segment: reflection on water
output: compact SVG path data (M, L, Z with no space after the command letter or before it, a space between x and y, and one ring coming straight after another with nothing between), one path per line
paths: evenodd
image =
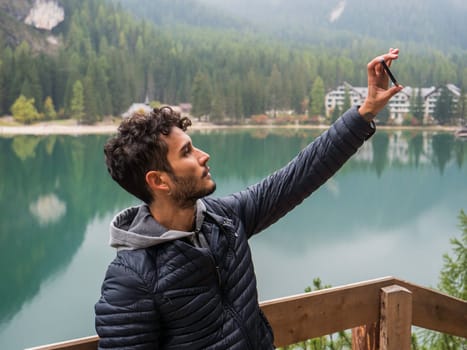
M457 214L467 203L466 142L457 141L448 133L395 132L389 133L379 131L337 175L292 213L252 241L261 299L299 293L318 276L326 283L337 285L391 274L424 285L435 285L442 261L440 256L449 249L449 238L457 234ZM0 139L0 264L2 271L0 290L0 344L13 349L93 334L93 305L99 293L100 282L113 253L106 245L108 222L117 211L137 202L110 180L104 167L102 146L108 136L50 136L46 137L18 136ZM218 185L218 196L240 189L285 164L319 132L287 129L270 132L263 130L192 132L193 143L211 154L211 171Z

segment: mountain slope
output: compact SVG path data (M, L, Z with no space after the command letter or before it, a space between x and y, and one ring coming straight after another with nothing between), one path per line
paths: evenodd
M212 6L221 10L228 14L251 21L280 35L306 41L326 41L327 37L335 37L339 34L368 37L389 42L399 42L411 44L421 44L442 49L467 49L467 2L460 0L396 0L385 2L361 0L249 0L198 0L204 4Z
M107 0L108 2L116 4L121 4L123 8L128 10L140 18L151 20L156 25L169 27L179 25L192 26L204 28L227 29L241 30L243 28L251 26L247 20L236 18L228 14L222 9L217 9L213 6L203 4L197 0Z

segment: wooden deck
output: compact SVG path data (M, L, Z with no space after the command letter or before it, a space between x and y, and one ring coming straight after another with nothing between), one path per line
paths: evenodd
M448 334L467 338L467 301L455 298L433 290L391 277L378 279L261 302L261 307L270 322L275 334L275 345L279 347L345 330L352 329L352 349L357 350L410 350L412 325ZM35 347L27 350L97 350L98 336L92 336L63 342Z

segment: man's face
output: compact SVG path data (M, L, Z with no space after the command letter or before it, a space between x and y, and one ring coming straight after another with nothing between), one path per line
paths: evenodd
M164 137L164 139L168 146L168 151L167 158L172 169L173 173L169 174L171 179L170 188L171 197L182 206L188 206L193 205L196 200L215 192L216 185L214 181L211 177L207 163L210 158L208 154L194 147L190 138L187 134L177 127L173 127L169 135Z

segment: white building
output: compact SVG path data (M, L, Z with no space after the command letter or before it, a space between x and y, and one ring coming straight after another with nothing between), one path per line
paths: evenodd
M396 123L401 124L405 115L410 112L411 104L416 97L420 90L421 96L423 100L424 116L424 122L429 122L432 118L436 103L440 95L440 88L433 87L425 88L418 88L404 87L404 89L393 97L388 104L391 119ZM342 109L345 99L346 89L352 105L364 103L363 102L367 95L367 87L355 87L344 81L343 85L339 86L335 89L326 94L325 99L326 115L330 116L337 105ZM452 84L445 85L452 95L455 103L459 100L461 93L461 89Z

